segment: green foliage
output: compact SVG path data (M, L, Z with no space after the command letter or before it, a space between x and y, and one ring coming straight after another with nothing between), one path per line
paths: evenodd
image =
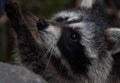
M52 15L52 14L57 12L57 11L61 10L67 6L69 1L67 0L34 0L36 1L32 0L27 0L26 3L26 5L27 9L37 14L43 15L48 17Z

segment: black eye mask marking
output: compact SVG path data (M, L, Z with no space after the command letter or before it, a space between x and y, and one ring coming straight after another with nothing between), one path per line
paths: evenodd
M58 22L63 22L67 20L69 17L63 17L65 18L61 17L59 17L54 20Z
M85 75L87 74L88 68L87 69L88 65L90 65L90 61L85 54L84 49L86 48L81 44L79 43L81 42L79 42L81 38L80 39L80 35L76 32L69 28L63 28L61 38L59 39L58 46L62 54L62 55L68 62L69 63L72 70L75 74L79 73Z

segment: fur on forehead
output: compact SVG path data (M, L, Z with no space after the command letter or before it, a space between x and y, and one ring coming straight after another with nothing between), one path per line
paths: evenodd
M82 20L90 21L94 21L95 22L96 21L101 24L102 21L106 19L107 15L103 12L102 13L102 9L98 11L99 10L94 9L94 8L89 10L82 8L73 8L75 9L71 9L59 12L56 14L50 19L55 20L58 18L60 18L64 19L64 21L78 20L81 18L82 18ZM106 20L105 24L107 22ZM66 18L68 19L65 19ZM101 22L98 22L99 21Z
M80 16L84 16L85 12L85 10L75 9L68 9L70 10L65 11L67 10L59 12L52 17L52 20L54 20L58 18L64 18L62 19L67 18L68 18L67 21L78 19L79 19Z
M79 18L79 14L75 12L65 11L58 13L57 14L53 16L52 20L57 20L55 19L62 18L62 19L69 18L66 20L78 19Z

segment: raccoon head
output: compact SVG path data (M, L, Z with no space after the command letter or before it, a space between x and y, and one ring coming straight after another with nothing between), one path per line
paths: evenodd
M63 80L70 80L74 79L74 82L70 82L66 81L58 82L59 80L56 81L59 83L79 83L77 82L84 83L106 83L105 81L107 80L108 76L110 73L112 65L112 59L111 55L119 52L120 51L119 46L120 48L120 30L117 28L107 28L111 26L110 25L108 19L107 19L105 14L100 10L99 9L95 10L94 8L89 10L90 5L87 9L83 8L68 10L63 11L53 16L50 20L42 19L37 20L36 24L34 25L36 26L39 33L37 37L39 39L37 39L41 46L43 44L46 49L47 49L46 53L43 55L49 64L46 64L47 66L50 65L49 72L56 72L52 74L55 74L57 71L57 73L60 78L64 76L65 78L60 79ZM29 67L33 66L36 70L36 68L39 70L41 64L39 64L41 59L42 59L40 55L39 51L42 52L42 50L40 50L43 46L39 47L38 43L35 42L29 30L27 25L23 22L24 20L22 16L21 17L21 13L18 9L15 4L9 4L7 5L7 9L6 9L9 19L11 20L15 30L17 32L19 43L19 48L22 55L23 61L27 62L27 64L33 64ZM55 67L55 71L50 69L52 68L50 67ZM82 5L85 7L85 4ZM39 72L39 71L36 71L36 73ZM55 80L55 78L52 79ZM36 66L37 63L37 68Z
M101 80L101 78L106 79L111 70L112 64L112 59L111 57L112 53L116 52L116 48L119 43L114 41L118 41L118 37L119 31L116 30L114 28L112 29L108 29L109 26L110 28L109 21L105 18L105 14L101 12L92 10L93 9L89 10L91 11L80 8L78 9L67 10L57 13L59 14L54 15L50 20L43 19L39 19L37 23L37 25L39 33L39 37L38 37L40 42L44 42L45 47L47 48L50 53L49 55L49 59L51 56L51 60L50 61L57 71L61 73L62 75L67 76L67 75L73 77L77 75L78 76L82 76L80 75L87 76L88 76L93 79L97 78L95 79ZM112 46L108 45L108 41L107 42L106 39L111 41L109 42L116 42ZM116 31L117 31L117 34L113 35L111 34L112 32L116 33ZM114 35L115 36L116 36L116 39L112 39ZM111 50L108 50L108 48L111 48ZM118 48L117 53L119 50ZM113 47L114 49L114 50L112 49Z

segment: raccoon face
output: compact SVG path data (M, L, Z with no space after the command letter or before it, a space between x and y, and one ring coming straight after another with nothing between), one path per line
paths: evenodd
M37 24L37 29L39 33L38 40L40 44L39 46L32 35L28 28L33 26L28 26L23 18L23 17L16 4L10 2L10 3L7 4L6 9L7 14L17 34L19 47L20 52L23 63L29 68L35 72L40 74L41 76L41 70L44 71L44 63L46 66L46 59L48 60L47 61L50 65L47 72L44 72L48 74L48 73L52 74L51 79L55 82L50 82L53 83L57 83L53 80L57 80L58 83L110 83L105 81L108 80L108 76L111 75L112 63L112 55L116 53L120 52L120 29L118 28L106 28L111 26L108 22L109 19L106 18L104 13L98 10L100 9L95 10L91 10L79 9L67 10L59 13L54 16L51 20L39 19L36 24L35 28ZM93 2L91 2L91 5L86 5L86 1L89 2L90 0L85 0L82 5L83 6L87 6L87 7L88 9L92 6ZM44 45L44 46L47 50L43 56L42 51L42 44ZM43 60L40 59L45 59L45 63ZM42 56L46 58L41 58ZM67 79L62 77L67 77ZM56 69L55 71L52 69ZM48 77L50 76L46 76L46 78ZM58 79L55 78L57 77Z
M92 79L97 79L95 82L95 83L99 83L98 82L97 80L101 80L101 77L103 80L107 79L107 77L111 70L112 65L112 57L109 55L112 55L113 49L109 50L107 49L109 46L107 41L107 46L106 43L106 39L115 42L113 38L113 41L110 36L112 36L108 32L113 32L115 30L108 29L108 27L110 27L109 22L106 18L104 13L100 11L96 11L88 10L87 11L83 8L79 9L75 9L64 11L61 12L55 15L49 20L42 19L38 20L37 25L37 26L39 33L39 41L42 42L47 49L48 62L53 64L52 65L56 68L56 70L66 77L68 76L76 78L76 77L73 76L82 76L80 75L88 76ZM106 30L107 32L105 34L104 32ZM118 38L117 36L115 40ZM107 37L105 36L106 34L107 36ZM116 46L115 49L116 51Z
M39 31L39 41L45 42L44 43L45 47L47 48L50 53L50 56L54 58L55 58L53 61L58 58L60 62L53 63L53 65L57 65L58 68L58 65L61 67L61 65L69 71L70 71L75 74L79 74L86 75L89 69L87 68L92 64L91 59L97 59L101 57L103 56L101 55L105 55L105 50L103 40L104 42L102 31L102 28L106 26L106 24L100 25L98 22L100 22L99 19L101 18L98 18L98 20L93 20L90 16L90 14L85 14L88 12L81 10L77 10L79 11L73 10L71 10L67 11L62 11L62 12L57 14L50 20L45 20L41 19L37 22L37 26ZM99 31L100 29L101 31ZM50 60L52 61L52 59ZM96 28L97 27L99 28Z

